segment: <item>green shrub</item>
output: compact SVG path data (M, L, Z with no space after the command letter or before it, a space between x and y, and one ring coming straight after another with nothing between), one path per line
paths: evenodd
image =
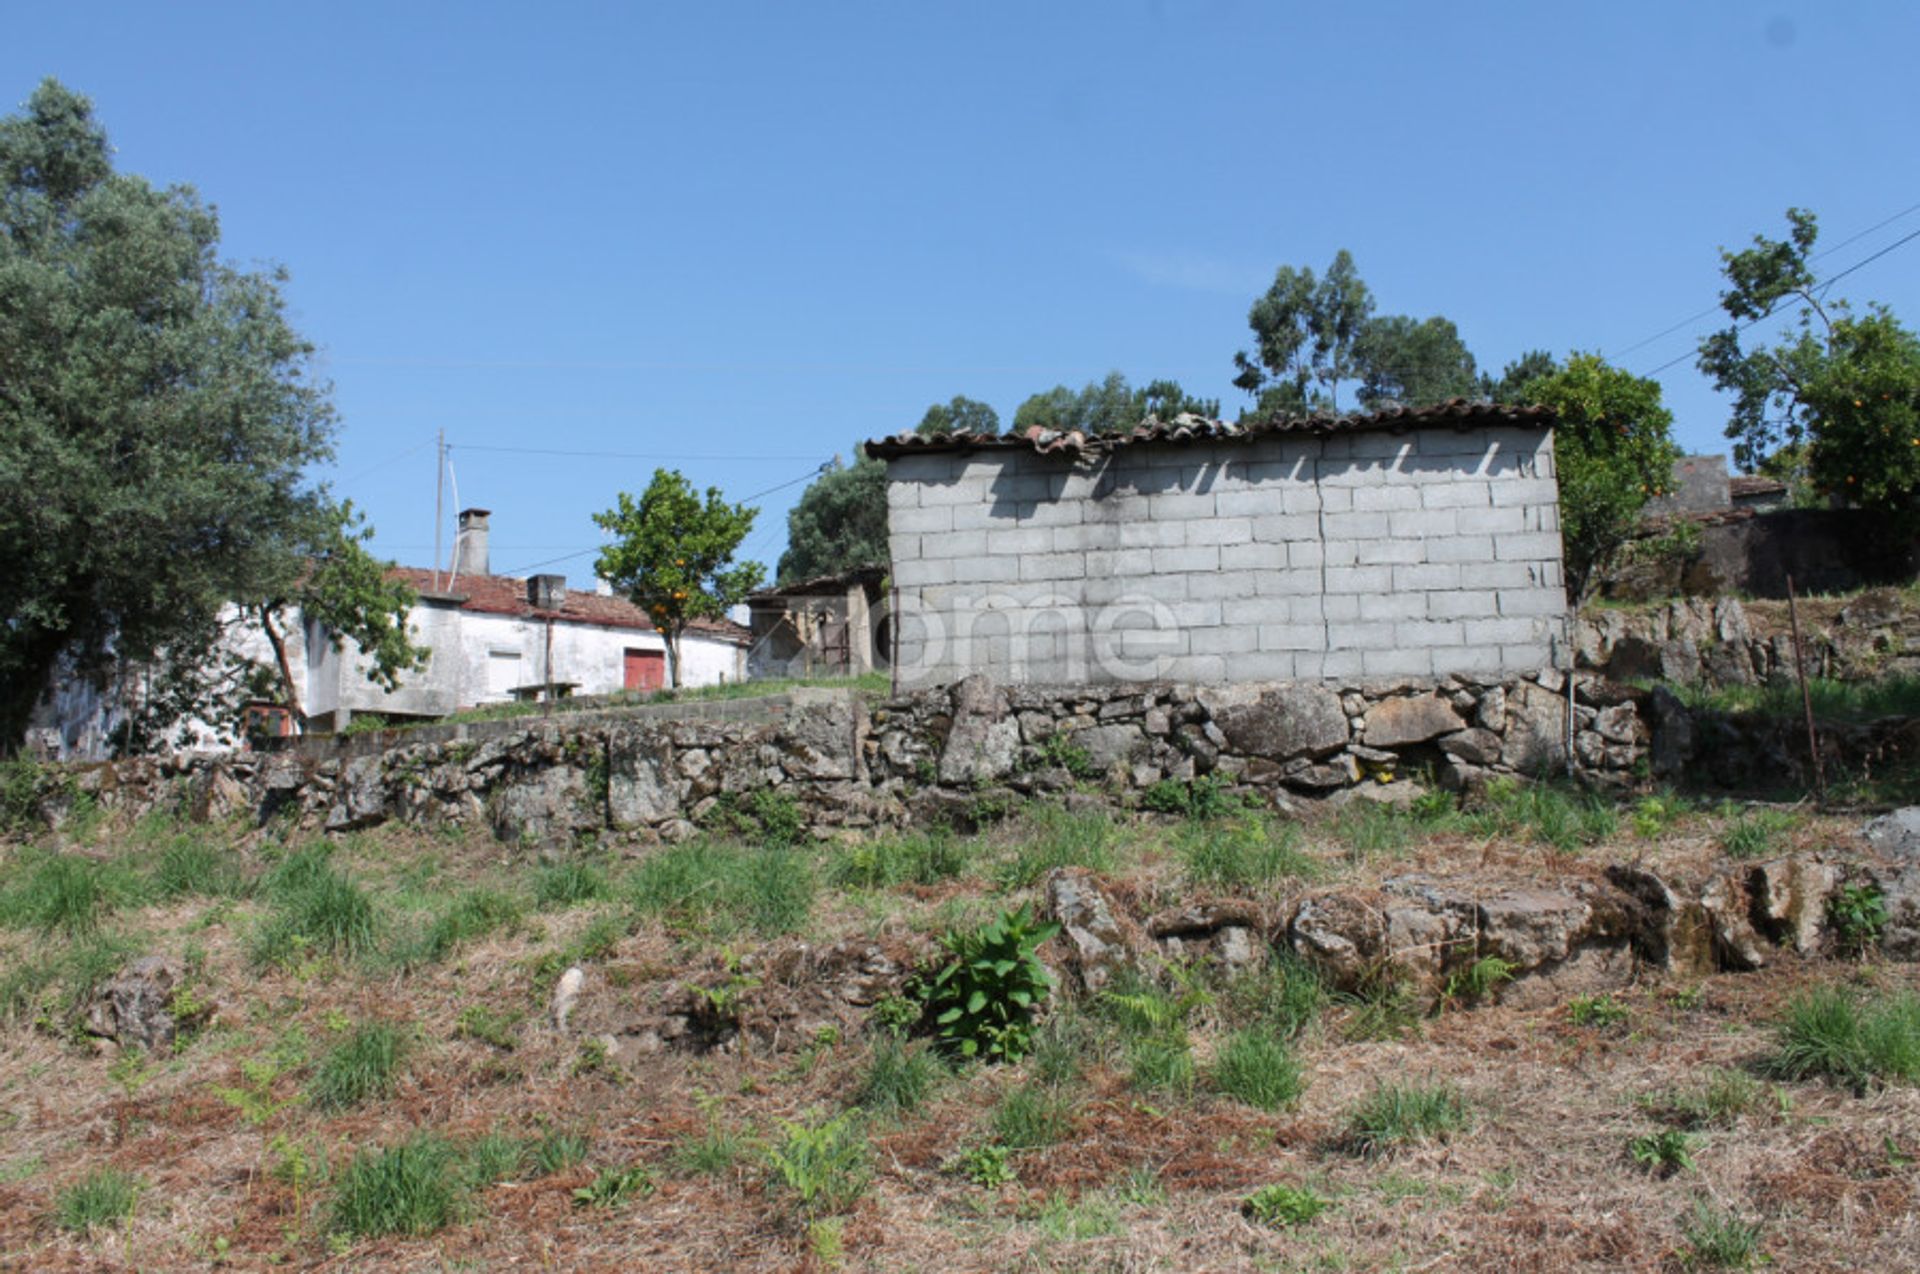
M1209 774L1185 782L1172 779L1161 780L1150 786L1142 795L1142 807L1154 812L1177 814L1196 821L1220 817L1248 807L1248 803L1235 797L1231 789L1231 782L1223 777Z
M1692 1157L1693 1139L1691 1134L1677 1129L1665 1129L1632 1138L1628 1141L1628 1152L1635 1163L1651 1172L1664 1176L1695 1169L1696 1165Z
M1768 1064L1773 1074L1791 1080L1822 1078L1862 1093L1884 1082L1920 1083L1920 993L1902 991L1858 1001L1837 987L1811 990L1791 1001L1776 1028L1776 1045Z
M95 1229L121 1226L131 1218L137 1205L142 1184L134 1177L115 1168L99 1168L59 1192L54 1205L54 1221L61 1228L84 1234Z
M963 1147L948 1164L949 1169L977 1185L991 1189L1008 1184L1017 1179L1017 1171L1013 1163L1011 1150L1005 1145L987 1144Z
M1367 971L1353 990L1341 992L1332 998L1347 1010L1341 1033L1348 1041L1363 1041L1399 1039L1418 1032L1423 1014L1421 1002L1397 966L1382 964Z
M40 801L47 782L46 771L32 756L23 754L0 760L0 834L28 834L40 827Z
M588 863L571 861L542 867L535 876L534 893L537 904L543 907L570 907L611 897L611 889L604 873Z
M1760 1223L1745 1221L1707 1200L1698 1200L1680 1226L1688 1245L1682 1261L1688 1267L1712 1267L1740 1270L1750 1269L1762 1260L1760 1245L1763 1232Z
M808 1122L781 1121L782 1139L767 1150L769 1163L781 1183L792 1193L802 1213L810 1217L843 1211L863 1195L871 1179L868 1141L850 1113L844 1113L833 1118Z
M1235 890L1255 889L1285 880L1311 880L1319 874L1318 864L1299 849L1299 833L1292 824L1280 824L1266 818L1248 817L1194 823L1180 829L1175 838L1175 849L1182 860L1188 880L1200 887Z
M1048 737L1036 749L1040 762L1046 766L1064 769L1073 777L1082 779L1092 777L1096 768L1087 749L1075 742L1071 731L1061 730Z
M1826 918L1841 951L1857 956L1878 945L1889 916L1882 892L1876 885L1845 885L1828 899L1826 905Z
M1347 846L1350 857L1356 860L1397 855L1408 849L1426 830L1405 811L1373 801L1360 800L1352 803L1339 811L1332 824L1335 836Z
M651 1194L655 1188L653 1176L644 1166L634 1165L624 1168L603 1170L588 1185L574 1189L571 1197L575 1206L586 1207L611 1208Z
M331 1110L347 1109L369 1099L389 1097L396 1088L411 1043L406 1032L390 1023L372 1023L359 1027L344 1041L321 1056L308 1087L309 1098L319 1108Z
M1025 904L972 931L949 931L941 941L949 959L927 983L923 994L941 1046L960 1057L1012 1061L1030 1051L1032 1015L1051 990L1052 979L1036 954L1037 948L1059 930L1057 924L1037 924Z
M868 1110L885 1113L903 1113L916 1109L928 1096L944 1072L939 1060L923 1047L907 1044L891 1034L883 1034L876 1041L870 1061L855 1095L855 1104Z
M429 1234L463 1218L467 1209L467 1180L455 1147L436 1133L421 1132L395 1145L362 1151L353 1158L342 1175L333 1204L331 1229L355 1237Z
M1284 1228L1308 1224L1332 1206L1331 1202L1302 1187L1274 1184L1256 1191L1242 1202L1242 1212L1257 1224L1273 1228Z
M1236 1032L1228 1038L1215 1059L1210 1076L1212 1088L1224 1095L1263 1110L1278 1110L1295 1102L1303 1091L1305 1084L1299 1063L1287 1041L1263 1030L1253 1029Z
M1050 1085L1028 1083L1009 1089L995 1106L990 1123L996 1140L1011 1150L1035 1150L1063 1140L1071 1131L1074 1121L1073 1102L1068 1090Z
M816 887L812 866L790 851L771 849L751 854L746 859L741 888L741 903L748 923L758 935L770 938L794 932L803 926L812 910Z
M1156 1092L1179 1096L1190 1093L1196 1083L1197 1072L1188 1037L1183 1032L1151 1035L1128 1041L1125 1046L1129 1086L1143 1092Z
M1567 1004L1568 1018L1574 1026L1585 1028L1608 1028L1624 1022L1629 1016L1629 1009L1611 994L1600 994L1574 997Z
M1452 1086L1443 1084L1380 1084L1349 1113L1347 1124L1347 1144L1359 1154L1380 1155L1400 1146L1430 1140L1444 1140L1467 1126L1471 1114L1467 1102Z
M753 793L749 803L752 816L758 824L762 843L767 846L786 847L798 844L805 835L805 820L803 811L790 793L774 789L759 789Z

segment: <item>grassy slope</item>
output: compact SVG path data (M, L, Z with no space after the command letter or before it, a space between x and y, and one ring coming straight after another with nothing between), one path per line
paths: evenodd
M1711 1244L1713 1215L1757 1223L1760 1246L1779 1268L1900 1268L1920 1242L1914 1163L1920 1155L1920 1091L1760 1076L1775 1020L1806 986L1837 982L1860 994L1920 986L1906 965L1794 965L1692 985L1648 981L1616 998L1619 1015L1566 1008L1449 1010L1434 1018L1375 1006L1327 1003L1272 981L1231 987L1198 980L1172 1030L1145 1030L1118 1010L1079 1009L1042 1032L1044 1049L1017 1066L908 1075L872 1034L776 1055L644 1057L627 1071L610 1064L591 1040L562 1039L541 1026L554 976L584 958L589 995L638 1005L722 952L740 953L784 931L819 939L968 925L1026 897L1055 862L1086 862L1144 911L1205 889L1283 899L1401 869L1551 875L1568 864L1633 860L1696 878L1718 859L1739 812L1690 809L1676 799L1613 810L1513 799L1471 818L1434 807L1301 827L1231 818L1210 824L1109 822L1042 811L974 840L910 839L861 848L585 852L559 868L487 842L400 831L348 838L329 854L255 834L151 822L137 829L95 828L76 850L94 864L75 876L29 845L0 859L0 1252L31 1268L1664 1269ZM193 967L193 993L221 1006L213 1022L167 1058L119 1057L62 1031L63 1003L121 951L171 951ZM841 1208L807 1211L768 1167L794 1121L818 1127L865 1096L891 1112L855 1115L871 1184ZM1306 1086L1276 1111L1214 1092L1210 1078L1229 1040L1246 1033L1281 1041ZM356 1237L340 1229L349 1181L377 1177L427 1236ZM1743 851L1831 845L1851 838L1848 825L1811 818L1776 820L1731 838ZM1331 1207L1284 1229L1256 1225L1239 1212L1253 1191L1280 1183ZM1686 1129L1692 1169L1664 1177L1635 1164L1627 1144L1665 1127ZM973 1147L1039 1142L1000 1156L1017 1179L990 1187L945 1166ZM427 1132L415 1179L353 1156ZM103 1168L140 1183L130 1219Z

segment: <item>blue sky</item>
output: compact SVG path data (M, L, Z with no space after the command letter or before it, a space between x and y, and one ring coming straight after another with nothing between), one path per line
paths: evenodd
M228 257L285 265L296 324L320 347L343 420L333 482L373 516L385 554L424 566L433 555L434 431L447 430L462 501L494 510L494 569L508 573L593 546L591 515L668 464L737 498L790 482L857 440L912 426L929 403L963 392L1010 414L1029 392L1122 370L1137 382L1168 375L1238 411L1230 356L1247 343L1246 309L1282 263L1320 268L1347 247L1384 311L1451 317L1482 364L1497 367L1530 348L1599 350L1641 373L1685 354L1713 317L1629 349L1716 302L1719 248L1782 232L1789 204L1818 212L1824 249L1920 204L1912 141L1920 7L1909 4L1263 4L1160 3L41 5L14 9L0 53L0 99L19 104L48 73L93 98L127 172L194 185L220 209ZM1920 240L1863 267L1837 290L1920 322ZM1659 374L1689 450L1721 450L1725 406L1685 358ZM768 495L749 548L772 567L799 483ZM1838 271L1920 227L1918 209L1834 252L1821 266ZM584 585L591 552L552 565ZM623 455L568 456L485 450L510 447Z

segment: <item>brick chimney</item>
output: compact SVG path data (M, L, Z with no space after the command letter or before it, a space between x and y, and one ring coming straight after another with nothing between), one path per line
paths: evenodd
M460 576L490 575L489 547L489 526L490 510L469 507L458 514L458 530L455 549L455 570Z
M526 582L528 601L535 610L558 611L564 609L566 596L566 581L564 575L552 574L541 574L530 577Z

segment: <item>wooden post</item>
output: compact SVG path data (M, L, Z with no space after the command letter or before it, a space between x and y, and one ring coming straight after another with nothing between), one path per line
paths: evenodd
M1797 674L1803 702L1803 712L1813 772L1817 803L1823 807L1827 804L1823 766L1812 707L1797 609L1797 599L1792 578L1788 574L1789 613Z

